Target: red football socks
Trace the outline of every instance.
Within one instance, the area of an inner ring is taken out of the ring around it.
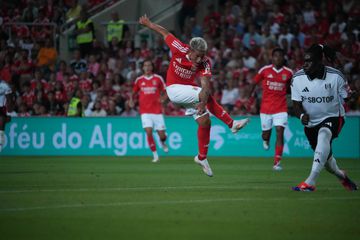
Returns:
[[[204,126],[198,126],[198,146],[199,152],[198,156],[199,160],[203,160],[206,159],[208,150],[208,146],[210,141],[210,126],[202,127]]]
[[[207,106],[208,110],[215,116],[231,128],[233,124],[233,120],[229,114],[223,109],[221,105],[219,105],[213,97],[213,96],[210,95],[208,99]]]
[[[281,160],[283,151],[283,145],[276,145],[275,150],[274,164],[276,164]]]
[[[147,135],[147,138],[148,144],[152,152],[156,151],[156,145],[154,139],[152,135]]]

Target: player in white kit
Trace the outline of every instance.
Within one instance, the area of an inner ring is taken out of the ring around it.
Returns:
[[[342,184],[347,190],[352,191],[357,190],[357,186],[347,175],[343,170],[340,170],[333,155],[331,146],[332,140],[338,136],[344,123],[344,118],[345,112],[343,104],[348,98],[349,91],[346,80],[340,71],[329,66],[325,66],[322,62],[323,54],[332,63],[336,57],[336,52],[327,46],[316,44],[307,49],[304,56],[304,67],[294,75],[291,86],[291,95],[294,107],[295,115],[300,118],[301,122],[305,126],[304,131],[314,152],[314,158],[311,172],[308,178],[297,186],[292,188],[295,191],[314,191],[317,178],[324,166],[327,171],[338,177]]]
[[[5,81],[0,79],[0,152],[1,152],[5,143],[5,127],[6,123],[10,121],[10,116],[7,115],[7,109],[13,104],[12,97],[11,98],[12,91],[10,87]]]

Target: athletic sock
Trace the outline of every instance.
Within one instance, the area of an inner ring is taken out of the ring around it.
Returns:
[[[198,126],[198,148],[199,152],[198,156],[199,160],[203,160],[207,158],[208,147],[210,140],[210,130],[211,126]]]
[[[276,145],[275,149],[274,164],[275,165],[279,163],[281,161],[283,152],[283,145]]]
[[[208,99],[207,105],[207,109],[215,116],[220,120],[226,124],[229,128],[231,128],[233,124],[233,120],[229,114],[223,109],[221,105],[219,105],[213,97],[213,96],[210,95]]]
[[[331,148],[330,142],[331,140],[332,134],[330,130],[330,129],[324,127],[319,130],[318,134],[317,143],[315,150],[313,163],[311,172],[309,176],[305,181],[307,184],[311,185],[315,185],[317,178],[319,175],[322,169],[323,169],[329,155]]]
[[[153,135],[147,135],[147,138],[148,144],[152,152],[156,151],[156,145],[154,140]]]
[[[153,155],[153,159],[159,159],[159,157],[157,151],[155,150],[156,151],[152,151]]]

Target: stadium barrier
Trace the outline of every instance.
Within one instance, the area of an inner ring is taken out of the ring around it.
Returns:
[[[141,121],[139,117],[131,118],[117,117],[95,118],[66,118],[31,117],[27,118],[13,118],[11,122],[7,124],[6,129],[5,145],[1,155],[14,156],[24,156],[28,155],[35,156],[47,155],[56,156],[78,155],[91,156],[140,156],[151,155],[146,140],[146,136],[141,126]],[[253,156],[259,157],[272,156],[275,137],[275,131],[272,135],[270,151],[263,151],[262,146],[260,120],[258,116],[253,116],[248,126],[235,135],[231,133],[227,127],[217,119],[212,118],[212,124],[209,156]],[[191,117],[165,117],[167,128],[169,151],[168,156],[194,156],[197,152],[197,141],[196,137],[197,125]],[[360,159],[360,133],[359,129],[360,123],[360,117],[347,117],[345,125],[339,138],[334,141],[333,147],[337,157],[355,158]],[[299,120],[295,118],[289,118],[289,126],[285,131],[284,157],[311,157],[313,153],[305,136]],[[164,155],[159,148],[160,155]]]

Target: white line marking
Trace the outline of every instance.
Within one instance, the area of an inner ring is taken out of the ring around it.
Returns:
[[[155,187],[116,187],[94,188],[74,188],[52,189],[38,189],[34,186],[35,189],[8,190],[0,190],[0,194],[4,194],[11,193],[9,194],[24,193],[30,193],[51,192],[91,192],[122,191],[148,191],[152,190],[157,191],[176,190],[199,189],[232,189],[237,190],[235,189],[244,190],[267,190],[265,189],[274,190],[278,190],[291,189],[292,185],[287,183],[277,183],[277,186],[268,186],[264,184],[263,186],[248,186],[250,185],[244,186],[177,186]],[[338,188],[328,187],[323,187],[324,189],[331,190],[345,190],[339,186]]]
[[[317,198],[311,197],[309,198],[234,198],[212,199],[203,199],[185,200],[163,201],[157,201],[135,202],[125,202],[105,203],[83,204],[74,204],[62,205],[46,206],[28,207],[10,208],[6,208],[0,209],[0,212],[17,212],[24,211],[41,210],[56,209],[79,208],[109,207],[133,206],[146,205],[160,205],[183,204],[211,203],[218,202],[230,202],[253,201],[287,201],[291,200],[300,201],[328,200],[332,201],[333,200],[359,200],[360,197],[329,197]]]

